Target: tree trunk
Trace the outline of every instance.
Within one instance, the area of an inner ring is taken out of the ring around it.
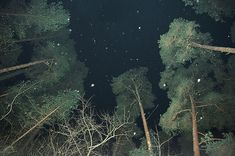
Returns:
[[[61,107],[59,106],[56,107],[56,108],[51,111],[44,117],[33,126],[27,131],[19,137],[14,141],[12,142],[10,146],[13,146],[14,145],[20,140],[36,128],[43,123],[53,114]]]
[[[50,60],[45,59],[45,60],[36,61],[24,64],[14,66],[1,69],[0,70],[0,74],[7,73],[8,72],[15,71],[21,69],[28,68],[28,67],[43,63],[46,63]]]
[[[196,109],[194,100],[192,96],[190,94],[191,107],[192,113],[191,111],[192,117],[192,128],[193,144],[193,148],[194,156],[200,156],[199,142],[198,137],[198,131],[197,124],[196,113]]]
[[[219,52],[224,53],[231,53],[235,54],[235,48],[225,47],[212,46],[208,45],[204,45],[193,42],[192,42],[191,46],[193,47],[205,49]]]
[[[142,103],[140,97],[137,87],[135,87],[135,91],[137,98],[141,114],[141,116],[143,124],[145,134],[147,145],[148,150],[149,154],[149,156],[153,156],[153,152],[152,147],[151,139],[148,126],[147,123],[147,122],[144,111]]]

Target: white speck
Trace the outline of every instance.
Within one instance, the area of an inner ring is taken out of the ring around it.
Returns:
[[[72,29],[69,29],[69,32],[72,32]]]
[[[138,14],[141,12],[138,10],[135,12]]]
[[[200,119],[201,120],[204,118],[201,116]]]
[[[166,87],[166,84],[164,82],[163,87]]]
[[[78,93],[81,91],[78,90],[74,90]]]
[[[93,39],[93,43],[96,44],[96,39]]]
[[[125,34],[125,32],[122,32],[123,37]]]
[[[68,18],[67,21],[70,21],[70,18]]]
[[[136,135],[136,132],[134,132],[133,135]]]
[[[196,0],[197,3],[199,3],[199,0]]]
[[[54,65],[57,65],[59,63],[55,62]]]
[[[90,87],[94,87],[95,85],[93,82],[90,86]]]
[[[197,79],[198,84],[201,80],[202,79]]]
[[[137,63],[139,60],[139,58],[136,58]]]
[[[138,29],[141,30],[141,26],[139,26]]]
[[[60,46],[60,43],[57,43],[57,46]]]
[[[105,46],[105,50],[108,50],[110,48],[106,47]]]

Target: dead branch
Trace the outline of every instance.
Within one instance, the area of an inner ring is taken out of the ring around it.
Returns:
[[[44,59],[46,60],[41,60],[28,63],[14,66],[1,69],[0,70],[0,74],[1,74],[14,71],[30,67],[35,65],[44,63],[44,64],[48,65],[50,60],[51,61],[53,60],[51,59]]]

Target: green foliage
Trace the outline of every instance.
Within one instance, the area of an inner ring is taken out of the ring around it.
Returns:
[[[28,77],[32,79],[37,79],[44,82],[48,85],[52,85],[56,83],[62,78],[64,77],[67,72],[69,72],[72,67],[75,63],[76,59],[76,54],[74,49],[73,48],[73,42],[72,40],[68,40],[67,42],[61,43],[47,42],[45,46],[41,46],[34,49],[34,54],[32,60],[41,60],[48,59],[48,65],[43,65],[31,68],[27,73]]]
[[[190,131],[191,129],[191,116],[188,110],[190,107],[189,103],[190,103],[188,96],[189,92],[191,92],[190,89],[191,89],[190,86],[192,86],[192,82],[189,80],[185,79],[181,81],[178,80],[178,82],[178,86],[176,86],[173,90],[175,94],[171,96],[167,96],[171,99],[170,106],[165,113],[161,116],[159,125],[162,127],[163,131],[167,133],[167,134],[176,133],[177,133],[183,130],[184,131]],[[186,111],[184,112],[183,112],[178,115],[176,114],[181,111],[184,110]],[[177,80],[171,80],[175,82],[177,81]],[[180,78],[180,77],[181,76],[177,77]]]
[[[167,91],[168,98],[170,99],[170,105],[166,112],[161,116],[160,125],[167,134],[178,132],[187,132],[191,131],[191,116],[190,112],[191,108],[191,103],[189,99],[189,94],[193,97],[197,106],[201,106],[197,110],[198,124],[199,130],[207,130],[212,127],[216,127],[220,129],[224,128],[235,129],[233,121],[235,108],[233,104],[234,98],[234,81],[230,80],[234,75],[234,58],[232,55],[228,60],[228,62],[224,62],[216,53],[205,52],[205,50],[196,48],[190,48],[190,41],[199,42],[200,38],[203,43],[210,40],[208,36],[199,32],[198,28],[199,26],[192,22],[181,19],[176,19],[171,23],[170,30],[165,34],[161,36],[160,45],[160,52],[162,60],[165,66],[165,70],[161,74],[161,79],[159,84],[161,88]],[[183,42],[188,44],[189,47],[185,46]],[[185,61],[179,61],[183,59]]]
[[[70,69],[64,76],[60,81],[59,85],[57,87],[55,84],[54,88],[63,89],[68,89],[77,90],[82,96],[85,92],[84,87],[84,80],[86,77],[88,73],[88,69],[83,62],[77,61],[75,63]]]
[[[1,25],[0,28],[0,50],[1,48],[0,55],[0,67],[2,68],[11,66],[16,65],[17,61],[17,60],[19,56],[22,51],[21,50],[21,46],[13,43],[13,35],[14,37],[13,31],[10,27],[3,25]],[[1,23],[1,19],[0,21]]]
[[[81,62],[77,60],[76,51],[74,47],[74,42],[69,37],[69,31],[65,29],[69,22],[69,14],[62,6],[62,2],[50,2],[46,0],[31,0],[27,1],[11,0],[7,5],[0,13],[0,20],[1,24],[0,29],[0,46],[1,50],[0,57],[1,62],[0,67],[6,67],[27,62],[18,62],[19,54],[27,54],[30,62],[42,60],[46,62],[18,71],[3,75],[0,80],[9,78],[22,73],[26,76],[25,81],[19,83],[13,86],[9,85],[4,89],[7,95],[1,98],[0,113],[0,133],[1,141],[0,152],[17,138],[37,123],[52,111],[59,107],[59,109],[48,118],[40,125],[35,128],[33,132],[24,136],[16,146],[22,147],[20,144],[26,140],[25,148],[33,139],[33,142],[39,138],[38,145],[31,143],[38,147],[45,141],[40,139],[45,139],[46,145],[50,144],[47,139],[51,136],[43,135],[49,127],[57,126],[61,123],[65,124],[63,120],[70,121],[71,114],[77,107],[80,103],[80,99],[84,94],[84,88],[83,83],[88,71],[87,67]],[[26,49],[21,47],[23,41]],[[26,149],[17,149],[17,152]],[[38,138],[34,140],[35,136]]]
[[[64,119],[68,119],[70,112],[78,105],[79,93],[76,91],[68,90],[64,90],[66,91],[58,92],[56,95],[52,96],[43,96],[39,99],[41,100],[40,102],[38,98],[37,101],[30,97],[26,97],[29,98],[24,100],[28,100],[23,103],[20,103],[20,106],[18,106],[18,111],[20,111],[19,118],[19,119],[21,123],[25,123],[25,126],[33,126],[35,123],[35,119],[36,121],[42,118],[46,115],[51,111],[57,107],[59,107],[59,108],[56,114],[48,120],[47,119],[48,122],[59,121]]]
[[[116,96],[117,102],[117,111],[118,115],[119,113],[121,114],[125,111],[131,114],[131,116],[135,119],[139,114],[139,109],[136,96],[135,89],[138,89],[139,95],[144,108],[149,108],[153,107],[153,102],[155,98],[153,94],[152,93],[152,86],[146,76],[147,72],[147,68],[142,67],[137,69],[132,69],[122,74],[115,78],[113,78],[112,88],[113,92],[117,97]]]
[[[197,12],[195,13],[201,14],[206,13],[216,21],[223,21],[223,18],[228,17],[233,17],[235,13],[235,4],[234,0],[182,0],[185,4],[187,6],[192,6],[192,8]]]
[[[47,0],[30,0],[29,4],[26,4],[26,2],[17,2],[17,0],[14,0],[9,4],[8,9],[1,13],[3,16],[5,21],[11,26],[14,31],[14,33],[17,37],[17,39],[22,39],[28,36],[28,33],[39,34],[50,31],[56,31],[67,26],[69,23],[70,16],[68,12],[63,8],[62,3],[63,2],[56,2],[48,3]]]
[[[11,43],[13,39],[13,35],[14,35],[12,30],[10,30],[12,29],[6,26],[2,25],[1,27],[0,25],[0,43],[1,53],[0,53],[2,56],[2,53],[8,49],[10,47],[12,46],[8,44]],[[0,21],[2,22],[1,19]]]
[[[49,3],[48,4],[47,0],[31,0],[30,6],[27,12],[26,19],[25,19],[27,24],[28,22],[36,31],[37,32],[56,31],[68,25],[70,19],[68,11],[64,10],[63,5],[62,7],[62,2],[60,1],[56,3],[55,2]]]
[[[132,149],[129,153],[130,156],[149,156],[149,151],[147,149],[146,139],[143,137],[142,139],[141,137],[141,142],[140,147]],[[158,149],[156,143],[156,139],[153,133],[151,132],[153,131],[150,131],[150,135],[153,148],[153,154],[154,156],[157,155],[155,156],[159,155],[156,153]]]
[[[70,111],[74,109],[78,105],[78,101],[81,94],[76,90],[68,90],[58,91],[53,94],[55,95],[46,95],[45,93],[41,93],[40,87],[40,83],[30,82],[26,82],[12,87],[8,92],[12,95],[5,98],[3,104],[1,108],[1,116],[5,115],[10,109],[11,104],[12,106],[11,111],[7,118],[10,122],[12,120],[13,123],[19,124],[25,127],[29,127],[35,124],[35,121],[38,121],[54,109],[59,106],[60,107],[57,114],[53,117],[51,121],[57,120],[58,121],[69,117]]]
[[[206,153],[210,156],[223,156],[221,155],[231,156],[235,155],[235,140],[234,136],[230,133],[228,134],[224,134],[224,139],[223,139],[220,141],[209,141],[214,138],[213,137],[211,134],[210,136],[206,135],[207,138],[205,138],[207,141],[208,139],[208,141],[206,145]]]
[[[139,148],[135,148],[130,151],[129,154],[131,156],[148,156],[149,154],[148,149],[147,151],[146,139],[145,138],[141,138],[141,143]]]
[[[199,27],[200,26],[193,21],[189,21],[181,18],[178,19],[174,19],[174,21],[170,24],[168,32],[160,36],[159,45],[160,51],[160,55],[164,64],[168,67],[175,67],[179,65],[177,64],[184,64],[200,56],[200,55],[204,55],[205,51],[206,50],[195,48],[191,46],[192,42],[195,42],[203,44],[209,44],[212,40],[209,34],[207,33],[202,33],[198,31]]]
[[[139,148],[137,148],[133,150],[129,153],[130,155],[131,156],[148,156],[149,154],[147,150],[145,149]]]
[[[144,108],[149,108],[153,107],[153,101],[155,98],[153,94],[152,93],[152,86],[148,79],[147,78],[147,73],[148,69],[143,67],[138,68],[132,69],[122,74],[117,77],[113,78],[112,88],[113,92],[116,96],[117,104],[116,110],[115,110],[117,115],[121,117],[122,117],[124,113],[124,116],[129,117],[131,121],[134,121],[140,114],[140,110],[138,102],[136,91],[139,93],[141,102]],[[133,149],[133,145],[131,146],[126,145],[128,144],[132,145],[129,143],[131,139],[136,133],[139,137],[141,133],[139,128],[138,128],[136,124],[132,124],[128,126],[130,127],[123,128],[123,131],[128,132],[128,137],[125,137],[121,143],[121,145],[117,140],[114,146],[115,147],[124,152],[122,152],[117,155],[122,155],[130,153],[128,152]]]
[[[231,121],[233,121],[235,117],[235,116],[233,112],[235,111],[234,102],[234,97],[231,93],[227,94],[223,93],[224,94],[220,94],[215,92],[211,92],[209,93],[201,99],[202,103],[210,105],[208,108],[203,108],[198,111],[198,117],[201,118],[199,122],[198,121],[199,126],[203,127],[203,129],[210,129],[211,127],[215,127],[219,129],[223,129],[224,128],[228,129],[233,130],[235,129],[235,123]]]

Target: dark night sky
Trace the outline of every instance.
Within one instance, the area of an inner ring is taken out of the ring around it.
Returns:
[[[201,30],[205,32],[210,31],[215,39],[214,43],[218,45],[229,46],[230,44],[229,34],[230,24],[222,23],[216,23],[211,19],[205,15],[197,16],[195,14],[190,8],[185,8],[181,0],[97,0],[66,0],[66,5],[70,10],[72,15],[71,22],[72,36],[75,41],[79,59],[85,62],[89,69],[89,73],[86,82],[86,86],[87,96],[94,96],[93,100],[97,107],[101,109],[111,109],[115,103],[115,98],[112,93],[109,85],[113,76],[117,76],[122,73],[131,68],[142,66],[148,67],[150,71],[148,76],[152,83],[154,92],[157,98],[156,104],[160,104],[161,108],[160,112],[165,111],[167,104],[167,99],[164,93],[158,88],[159,76],[160,73],[163,69],[158,51],[159,51],[157,42],[161,34],[163,34],[168,31],[168,27],[171,21],[175,18],[182,17],[191,20],[196,20],[201,26]],[[91,84],[95,84],[95,86],[91,88]]]

